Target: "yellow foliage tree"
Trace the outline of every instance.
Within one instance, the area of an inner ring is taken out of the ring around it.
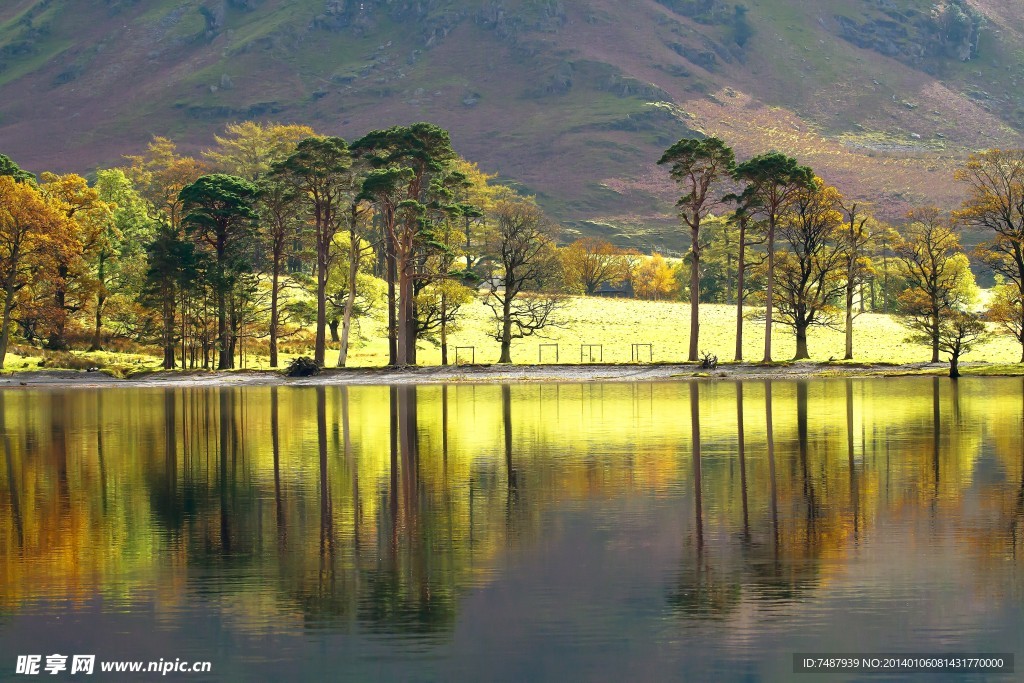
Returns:
[[[67,217],[68,234],[65,243],[66,248],[53,254],[55,269],[48,277],[40,279],[33,288],[42,300],[36,301],[50,312],[46,331],[48,348],[59,350],[68,348],[67,327],[70,320],[87,306],[98,284],[91,267],[93,256],[100,247],[106,227],[112,219],[116,206],[101,199],[97,189],[89,186],[86,179],[76,174],[57,175],[45,171],[41,176],[40,190],[46,199]]]
[[[155,136],[148,146],[147,154],[143,155],[124,157],[129,165],[125,171],[139,195],[149,203],[151,218],[159,220],[176,233],[180,231],[182,216],[182,202],[179,198],[180,191],[208,171],[207,164],[194,158],[179,156],[174,142],[164,137]]]
[[[3,304],[0,319],[0,368],[3,367],[9,343],[14,310],[18,302],[18,294],[35,281],[40,273],[53,272],[55,255],[68,251],[71,233],[70,222],[60,206],[49,200],[33,185],[18,182],[10,176],[0,176],[0,280],[3,290]]]
[[[908,286],[899,296],[899,312],[905,325],[914,332],[913,340],[929,343],[932,349],[932,363],[938,363],[943,320],[954,312],[962,311],[977,298],[977,289],[967,256],[963,252],[957,234],[935,207],[912,209],[908,214],[908,223],[894,245],[895,256],[900,260],[900,270]]]
[[[269,172],[272,164],[288,157],[302,139],[316,135],[315,131],[309,126],[292,124],[246,122],[227,124],[224,136],[214,136],[218,148],[204,151],[203,155],[216,170],[253,181]]]
[[[997,324],[1001,331],[1011,336],[1024,347],[1024,300],[1018,287],[1014,284],[1003,284],[996,287],[988,311],[988,316],[991,321]],[[1022,351],[1021,363],[1024,363],[1024,351]]]
[[[638,268],[634,281],[634,286],[637,297],[652,300],[661,300],[667,298],[679,287],[672,269],[663,257],[655,252],[652,257]]]
[[[561,250],[562,261],[567,285],[571,290],[590,295],[594,295],[602,285],[623,279],[623,264],[619,251],[608,241],[598,238],[588,237],[576,241]]]

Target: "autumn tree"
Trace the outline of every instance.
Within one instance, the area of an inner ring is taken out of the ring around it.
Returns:
[[[587,295],[594,295],[603,285],[622,280],[622,260],[618,251],[610,242],[599,238],[587,237],[575,241],[561,250],[561,255],[565,274],[566,284],[570,289],[581,291]]]
[[[149,144],[145,155],[125,156],[128,165],[125,172],[139,194],[149,203],[151,217],[165,223],[174,231],[180,230],[183,213],[180,192],[186,186],[192,183],[208,170],[205,163],[194,158],[178,155],[175,143],[166,138],[155,136]]]
[[[699,319],[701,252],[700,230],[702,222],[721,201],[720,183],[729,179],[735,168],[734,151],[716,136],[702,139],[681,139],[670,147],[659,160],[658,164],[670,164],[670,176],[680,185],[683,194],[677,203],[681,220],[690,232],[690,304],[691,312],[688,361],[697,361],[699,344]]]
[[[655,253],[638,268],[633,286],[637,297],[650,300],[662,300],[671,297],[678,289],[678,283],[672,268],[660,254]]]
[[[270,173],[273,164],[283,161],[293,152],[300,141],[315,134],[313,129],[304,125],[269,123],[247,121],[227,125],[223,136],[214,135],[218,147],[203,152],[210,165],[223,173],[237,176],[253,182]]]
[[[492,336],[501,344],[499,363],[511,363],[511,344],[513,339],[520,339],[540,333],[545,328],[558,325],[557,311],[563,299],[559,292],[563,284],[561,266],[554,243],[555,228],[532,199],[501,200],[494,208],[495,228],[484,248],[491,260],[485,303],[492,311],[496,329]]]
[[[853,360],[853,342],[854,296],[858,287],[862,287],[865,280],[872,271],[870,258],[868,253],[871,237],[870,225],[871,217],[863,205],[856,202],[840,200],[840,207],[844,214],[845,227],[843,231],[844,248],[845,284],[845,345],[844,360]],[[863,292],[861,292],[861,302],[863,310]]]
[[[960,358],[988,339],[988,329],[977,313],[961,309],[954,309],[943,316],[938,325],[938,345],[940,349],[948,354],[950,366],[949,376],[952,380],[960,378],[959,365]],[[925,341],[931,341],[926,337],[921,337]]]
[[[845,288],[845,270],[846,244],[842,228],[843,215],[840,211],[841,196],[836,188],[826,185],[817,177],[814,183],[800,191],[779,225],[779,233],[789,248],[779,253],[777,263],[777,292],[775,303],[780,322],[793,329],[796,337],[796,349],[794,360],[808,359],[807,330],[813,326],[830,326],[834,324],[837,310],[833,302]]]
[[[745,185],[740,197],[741,201],[752,208],[753,214],[763,217],[766,231],[767,266],[765,292],[766,303],[765,330],[765,350],[763,362],[772,362],[771,350],[774,301],[775,255],[775,232],[781,216],[795,200],[800,191],[811,186],[815,180],[811,168],[799,165],[795,159],[777,152],[769,152],[755,157],[737,166],[734,171],[734,178]]]
[[[274,165],[273,172],[277,177],[293,186],[312,222],[316,259],[316,323],[314,360],[319,366],[324,366],[326,353],[327,293],[329,271],[336,254],[334,249],[335,237],[344,225],[347,207],[354,198],[356,191],[356,182],[351,171],[352,161],[347,142],[337,137],[314,137],[303,139],[287,159]]]
[[[59,205],[54,205],[29,182],[20,182],[10,175],[1,175],[0,180],[0,279],[3,289],[3,305],[0,320],[0,368],[3,367],[11,335],[12,318],[20,291],[31,284],[39,272],[52,271],[54,256],[66,251],[70,231],[69,220]]]
[[[899,295],[899,314],[904,324],[915,333],[915,339],[924,341],[932,347],[931,363],[940,362],[943,319],[956,311],[963,311],[975,296],[976,288],[967,257],[963,252],[956,232],[936,208],[927,207],[912,210],[907,215],[908,222],[894,245],[895,256],[899,260],[901,272],[906,281],[907,289]]]
[[[1002,332],[1011,336],[1024,347],[1024,299],[1016,285],[1003,283],[994,288],[993,296],[988,309],[988,318],[995,323]],[[1024,363],[1024,351],[1022,351],[1021,363]]]
[[[195,241],[201,251],[208,250],[213,266],[212,286],[216,296],[218,369],[234,368],[233,341],[228,324],[228,297],[244,273],[250,269],[250,263],[244,250],[251,245],[255,231],[254,221],[257,215],[253,207],[258,193],[256,186],[240,177],[223,174],[204,175],[180,191],[187,234]]]
[[[1006,285],[1016,287],[1019,297],[1024,297],[1024,149],[1002,150],[995,149],[970,156],[964,166],[956,172],[956,178],[967,187],[967,198],[955,216],[968,226],[985,231],[991,238],[979,245],[976,252],[979,259],[1004,278]],[[1020,341],[1024,354],[1024,340]]]
[[[97,188],[89,186],[84,178],[76,174],[57,175],[45,171],[41,177],[40,190],[55,206],[59,206],[68,220],[69,233],[63,250],[54,254],[54,271],[37,283],[48,300],[41,305],[50,311],[46,347],[56,350],[68,349],[67,328],[70,319],[89,304],[96,288],[96,282],[91,269],[91,263],[103,240],[106,227],[112,218],[114,206],[102,200]]]

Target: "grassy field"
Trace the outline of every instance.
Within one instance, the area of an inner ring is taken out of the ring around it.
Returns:
[[[604,363],[630,363],[632,344],[652,344],[653,362],[685,362],[689,330],[689,306],[685,303],[575,297],[570,299],[560,314],[561,326],[544,331],[546,336],[515,341],[512,352],[513,361],[522,365],[539,362],[539,344],[558,344],[560,363],[580,363],[580,344],[602,344]],[[907,332],[891,315],[865,313],[855,318],[855,360],[860,362],[897,363],[927,362],[931,356],[927,347],[906,342]],[[35,351],[26,356],[8,354],[6,371],[68,367],[83,369],[93,364],[122,375],[158,367],[159,359],[153,356],[104,352],[43,355]],[[495,363],[499,356],[499,345],[489,334],[493,327],[490,310],[477,300],[466,307],[461,329],[449,335],[449,362],[455,361],[455,346],[474,347],[476,363]],[[721,361],[732,361],[735,342],[735,307],[726,305],[704,304],[701,309],[701,350],[718,356]],[[348,363],[353,367],[384,366],[387,361],[387,344],[383,319],[362,319]],[[1020,347],[1006,336],[997,336],[963,360],[1015,366],[1020,356]],[[825,361],[843,356],[843,332],[815,327],[810,333],[809,343],[812,361]],[[763,355],[763,322],[746,320],[744,330],[744,356],[747,361],[760,361]],[[792,330],[776,326],[773,338],[773,356],[776,361],[788,361],[796,351]],[[421,365],[440,364],[440,348],[428,341],[420,341],[418,357]],[[248,369],[269,369],[266,356],[249,356],[245,362]],[[333,366],[337,357],[336,343],[327,350],[327,365]],[[543,362],[555,362],[554,349],[545,348]],[[460,350],[459,362],[468,362],[470,351]],[[640,360],[650,358],[645,347]],[[284,363],[295,356],[283,354]],[[594,349],[594,361],[599,360],[598,349]]]
[[[662,302],[578,297],[570,300],[563,314],[566,326],[546,332],[547,339],[532,338],[516,341],[511,355],[516,363],[537,363],[539,343],[558,343],[561,362],[580,362],[580,344],[603,344],[604,363],[630,362],[632,343],[652,344],[654,362],[676,362],[686,360],[689,330],[689,305],[681,302]],[[905,363],[929,361],[930,349],[906,342],[907,332],[891,315],[863,314],[855,319],[854,353],[857,361]],[[706,304],[701,307],[701,350],[717,355],[721,361],[732,360],[735,346],[735,306]],[[468,307],[463,330],[451,335],[450,345],[475,346],[477,362],[495,362],[499,354],[498,343],[488,336],[490,310],[480,303]],[[844,333],[828,329],[815,328],[810,332],[809,343],[812,359],[819,361],[843,357]],[[1020,358],[1020,348],[1008,337],[995,337],[992,341],[967,357],[967,361],[982,360],[995,363],[1014,363]],[[749,361],[759,361],[763,357],[764,323],[747,320],[744,326],[744,358]],[[795,341],[791,329],[777,326],[773,333],[773,356],[776,361],[790,360],[795,352]],[[353,361],[361,365],[382,364],[388,350],[383,340],[375,340],[356,350]],[[422,343],[419,357],[422,364],[439,364],[441,354],[437,348]],[[544,362],[553,361],[553,353],[545,349]]]

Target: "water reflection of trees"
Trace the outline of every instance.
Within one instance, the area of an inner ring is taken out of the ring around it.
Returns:
[[[1012,409],[991,404],[964,382],[956,394],[944,380],[917,383],[900,405],[866,393],[875,385],[855,382],[642,385],[618,387],[451,387],[210,389],[113,392],[0,393],[3,458],[3,603],[68,581],[68,575],[173,577],[187,566],[206,601],[274,594],[274,610],[252,608],[254,622],[284,613],[298,615],[307,628],[361,628],[418,635],[444,634],[454,626],[460,597],[483,580],[508,547],[536,547],[546,519],[567,503],[687,491],[679,512],[685,524],[679,571],[666,591],[670,607],[689,618],[723,618],[749,600],[801,601],[871,538],[879,517],[934,519],[933,534],[958,512],[972,487],[984,486],[985,509],[970,519],[979,557],[1016,557],[1024,506],[1020,395]],[[1009,475],[1009,481],[978,483],[974,468],[983,447]],[[38,574],[44,559],[53,575]]]

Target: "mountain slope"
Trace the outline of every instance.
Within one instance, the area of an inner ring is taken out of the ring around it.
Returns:
[[[429,119],[449,128],[459,152],[538,196],[551,213],[576,228],[646,247],[679,248],[672,217],[673,189],[654,162],[667,145],[685,134],[716,134],[732,142],[741,157],[771,148],[791,153],[852,196],[872,200],[882,215],[896,216],[911,204],[929,202],[952,208],[960,199],[951,169],[974,148],[1021,145],[1024,105],[1017,86],[1024,75],[1024,3],[987,0],[749,0],[745,11],[719,0],[207,0],[96,0],[74,3],[57,0],[13,0],[0,9],[0,149],[29,169],[82,170],[118,163],[121,154],[139,152],[152,134],[168,135],[193,152],[205,147],[226,122],[249,118],[307,123],[321,131],[353,138],[375,127]]]

